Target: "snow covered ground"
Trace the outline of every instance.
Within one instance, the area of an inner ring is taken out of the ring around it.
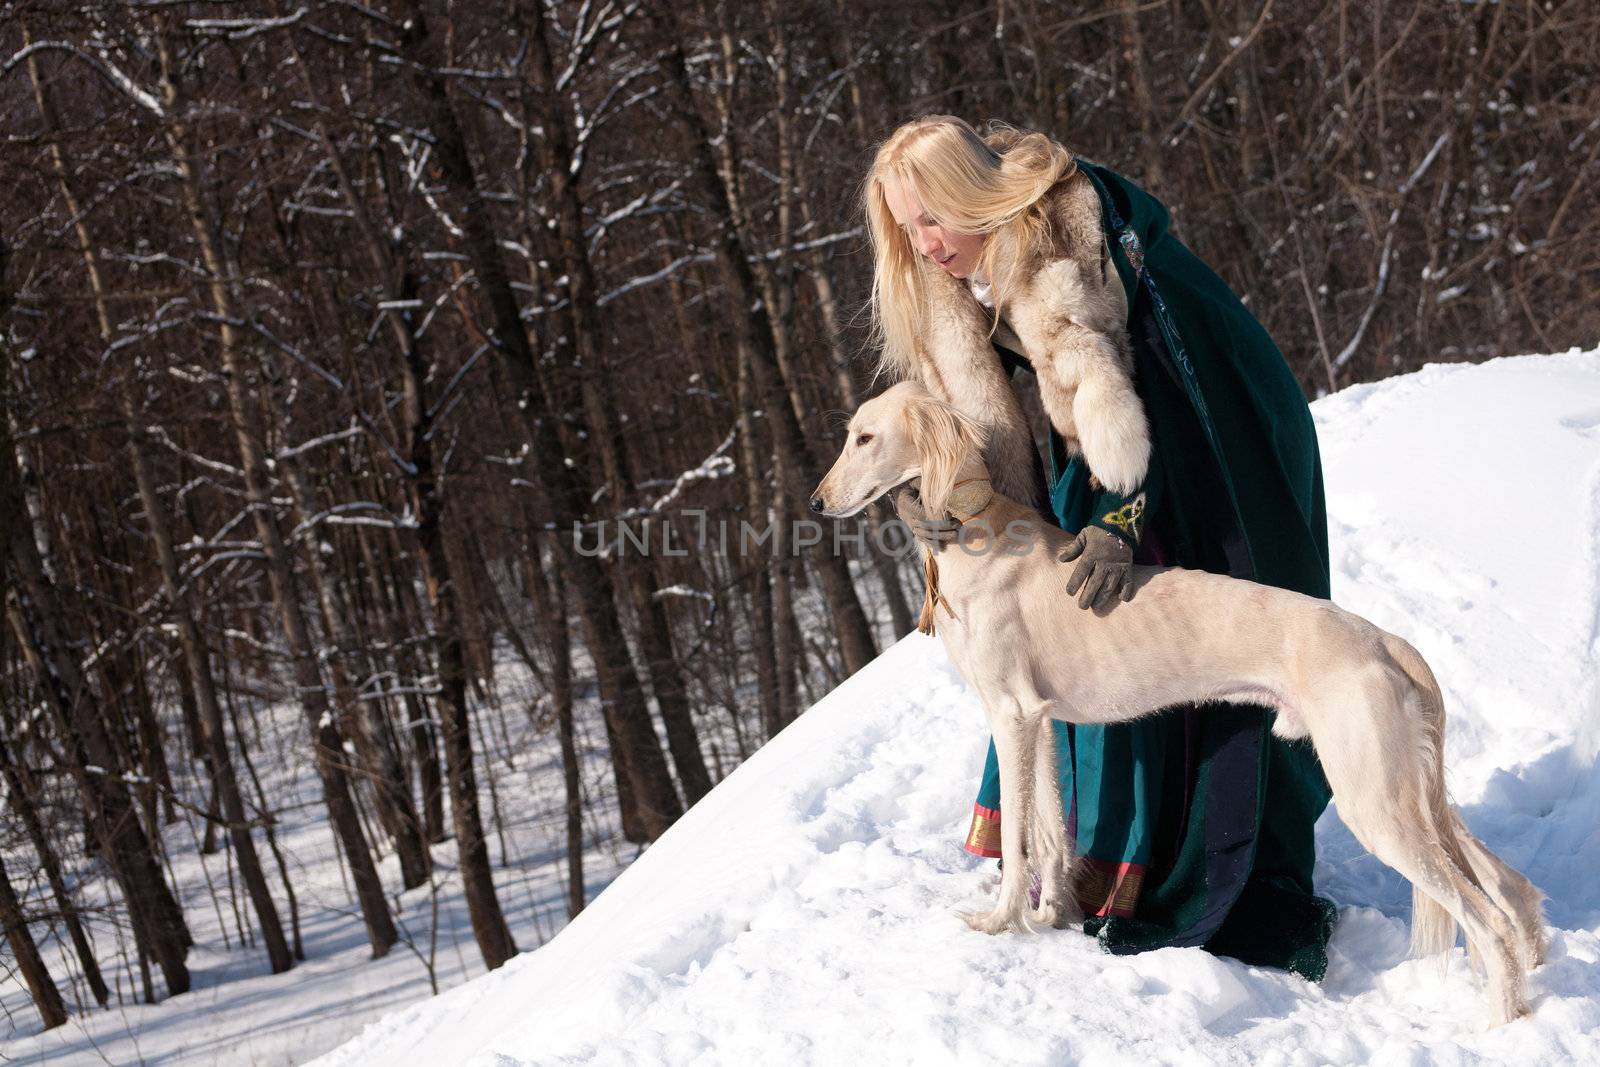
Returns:
[[[726,779],[549,943],[483,975],[453,880],[441,884],[440,996],[432,998],[421,960],[403,947],[370,963],[331,856],[297,717],[264,715],[263,730],[282,732],[283,767],[306,796],[282,828],[299,877],[310,961],[279,977],[222,944],[222,922],[194,911],[196,991],[161,1004],[96,1014],[43,1036],[16,978],[0,980],[0,997],[23,1036],[0,1045],[0,1058],[28,1063],[297,1063],[368,1027],[317,1062],[320,1066],[596,1063],[1066,1063],[1600,1063],[1600,617],[1600,351],[1444,366],[1335,394],[1314,404],[1327,473],[1335,600],[1416,643],[1446,687],[1450,784],[1471,828],[1548,892],[1552,958],[1530,980],[1534,1017],[1485,1033],[1483,1002],[1461,951],[1447,965],[1405,958],[1409,888],[1357,845],[1331,810],[1319,825],[1318,888],[1342,906],[1327,978],[1321,985],[1187,949],[1111,958],[1074,930],[990,939],[970,932],[954,914],[993,897],[993,865],[959,849],[986,741],[980,709],[933,640],[912,634],[820,702]],[[488,741],[487,756],[501,760],[504,848],[513,865],[496,873],[518,943],[530,949],[561,924],[558,828],[535,813],[560,807],[553,743],[529,730]],[[602,843],[589,854],[591,885],[605,884],[632,856]],[[405,894],[401,919],[425,932],[430,900],[426,889]],[[204,877],[185,838],[175,872],[202,899]]]
[[[1413,641],[1443,682],[1451,716],[1447,753],[1452,789],[1470,827],[1549,893],[1551,960],[1531,977],[1534,1017],[1490,1032],[1464,952],[1441,964],[1405,958],[1410,893],[1401,879],[1362,851],[1331,811],[1319,825],[1318,887],[1342,906],[1327,977],[1321,985],[1185,948],[1112,958],[1077,931],[989,938],[968,931],[954,914],[991,896],[994,868],[959,849],[985,741],[980,710],[935,640],[912,634],[831,694],[730,776],[549,944],[457,989],[389,1015],[317,1065],[607,1063],[1353,1063],[1600,1063],[1600,508],[1600,352],[1442,366],[1334,395],[1315,404],[1327,471],[1336,600]]]

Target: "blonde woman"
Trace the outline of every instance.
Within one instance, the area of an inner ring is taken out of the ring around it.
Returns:
[[[914,377],[990,429],[985,459],[998,492],[1033,504],[1076,537],[1064,590],[1086,610],[1109,611],[1130,594],[1132,562],[1168,563],[1226,573],[1323,597],[1328,595],[1326,524],[1315,432],[1303,394],[1278,349],[1234,293],[1169,232],[1166,207],[1129,180],[1078,157],[1044,134],[997,126],[986,137],[958,117],[930,116],[903,125],[879,148],[862,190],[875,261],[872,311],[886,377]],[[1321,979],[1335,909],[1312,892],[1313,825],[1330,795],[1312,750],[1271,737],[1266,710],[1240,706],[1238,714],[1202,717],[1181,708],[1141,722],[1102,728],[1057,726],[1064,806],[1088,877],[1077,892],[1091,931],[1114,953],[1188,944]],[[965,848],[998,857],[1000,801],[992,746]],[[1049,425],[1045,476],[1012,378],[1033,374]]]

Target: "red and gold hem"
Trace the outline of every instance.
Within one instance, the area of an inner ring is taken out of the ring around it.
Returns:
[[[976,855],[989,858],[998,858],[1002,855],[1001,848],[1001,836],[1000,811],[975,804],[973,817],[968,834],[963,846],[965,850]]]
[[[1099,860],[1093,857],[1079,857],[1075,894],[1085,915],[1131,917],[1135,912],[1146,868],[1143,864]]]

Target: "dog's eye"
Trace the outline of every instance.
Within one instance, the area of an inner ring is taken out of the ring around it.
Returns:
[[[866,445],[873,439],[873,435],[870,433],[862,433],[857,436],[856,441],[857,445],[862,446]]]

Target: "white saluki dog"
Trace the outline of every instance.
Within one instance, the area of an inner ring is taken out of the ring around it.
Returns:
[[[1344,822],[1364,847],[1413,882],[1413,949],[1423,955],[1452,947],[1459,923],[1487,977],[1492,1025],[1524,1015],[1523,971],[1542,962],[1546,946],[1538,889],[1471,835],[1447,801],[1442,762],[1444,712],[1441,692],[1427,664],[1410,644],[1325,600],[1226,576],[1178,568],[1136,567],[1134,597],[1104,609],[1083,610],[1063,591],[1066,569],[1057,557],[1072,538],[1027,507],[992,492],[981,456],[982,429],[914,382],[903,382],[862,405],[850,421],[848,441],[811,499],[812,510],[833,517],[851,516],[888,490],[918,478],[922,506],[931,518],[951,513],[961,522],[959,542],[929,545],[930,598],[949,657],[983,702],[998,757],[1003,802],[1001,886],[996,910],[965,916],[974,929],[989,933],[1061,924],[1078,917],[1048,719],[1091,724],[1125,721],[1179,705],[1239,702],[1275,708],[1277,736],[1312,740]],[[1041,876],[1039,907],[1029,912],[1029,861]]]

